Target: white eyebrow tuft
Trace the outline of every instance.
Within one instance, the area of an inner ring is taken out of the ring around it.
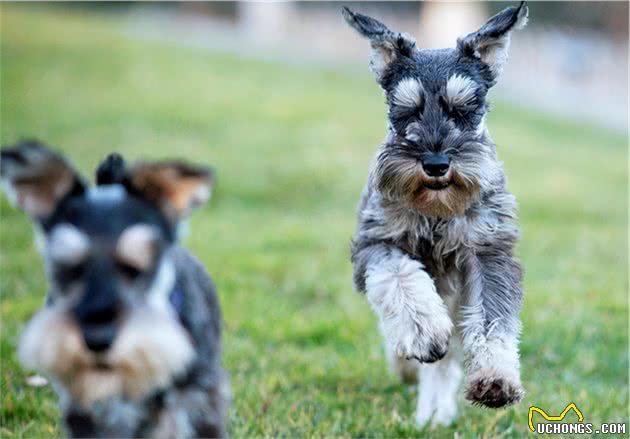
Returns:
[[[422,98],[424,91],[422,84],[419,80],[412,78],[405,78],[398,83],[393,93],[393,104],[410,108],[415,108],[421,106]]]
[[[447,80],[446,89],[446,97],[450,104],[454,106],[461,106],[469,104],[475,98],[475,94],[479,86],[471,79],[465,76],[458,74],[454,74]]]
[[[54,227],[50,234],[48,242],[48,253],[51,259],[58,263],[71,264],[78,264],[87,257],[89,251],[90,243],[89,238],[82,232],[72,225],[67,223],[63,223]]]
[[[118,259],[140,270],[145,270],[150,267],[156,254],[156,245],[158,234],[156,230],[153,226],[147,224],[139,223],[126,228],[121,234],[116,245],[116,255]]]

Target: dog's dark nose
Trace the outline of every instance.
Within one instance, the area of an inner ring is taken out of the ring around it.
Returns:
[[[93,308],[86,312],[81,312],[77,313],[79,324],[86,346],[91,350],[97,352],[106,350],[112,345],[116,335],[116,322],[117,312],[115,306],[104,306],[106,307]]]
[[[81,329],[86,346],[92,351],[99,352],[109,349],[113,342],[116,336],[116,326],[112,323],[107,324],[102,324],[98,325],[94,324],[81,325]]]
[[[427,175],[434,177],[439,177],[444,176],[447,172],[450,166],[450,161],[449,157],[443,154],[434,154],[422,160],[422,164],[423,168]]]
[[[96,260],[90,267],[88,272],[86,289],[83,295],[72,311],[82,333],[86,346],[93,351],[105,351],[113,344],[117,330],[117,322],[121,306],[116,281],[111,276],[111,267],[107,260]]]
[[[74,313],[76,318],[86,345],[89,349],[96,352],[106,350],[112,345],[116,335],[116,323],[118,312],[116,302],[93,300],[88,302],[89,305],[84,301],[74,308]]]

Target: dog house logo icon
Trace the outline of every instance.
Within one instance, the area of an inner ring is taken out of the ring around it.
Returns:
[[[529,409],[528,419],[529,427],[532,432],[536,432],[533,422],[533,416],[534,412],[539,413],[545,420],[550,421],[562,421],[570,410],[574,411],[578,418],[578,422],[583,423],[584,417],[582,413],[576,405],[572,402],[564,409],[560,415],[556,416],[551,416],[547,414],[544,410],[540,408],[532,405]]]

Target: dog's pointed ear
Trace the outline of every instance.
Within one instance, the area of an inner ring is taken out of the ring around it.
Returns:
[[[514,6],[505,9],[489,19],[480,29],[459,39],[456,46],[462,55],[475,58],[488,65],[493,75],[493,79],[497,78],[501,72],[504,65],[507,60],[510,41],[512,31],[522,29],[527,24],[528,18],[528,8],[523,0],[518,7]]]
[[[18,142],[15,146],[3,148],[0,152],[0,178],[4,191],[11,202],[21,208],[35,221],[44,221],[54,212],[59,202],[66,197],[73,195],[81,195],[85,190],[85,185],[79,175],[68,161],[61,155],[52,151],[36,140],[25,140]]]
[[[411,57],[416,48],[416,42],[411,36],[390,30],[387,26],[375,19],[352,11],[346,7],[342,7],[342,13],[347,23],[363,36],[369,39],[372,49],[370,60],[370,69],[373,73],[380,84],[384,75],[388,68],[394,61],[402,57]]]
[[[168,219],[175,223],[187,217],[194,208],[205,203],[210,197],[214,181],[214,173],[210,168],[193,165],[179,161],[165,161],[158,162],[139,163],[130,168],[127,172],[125,185],[129,191],[149,201],[161,209]]]

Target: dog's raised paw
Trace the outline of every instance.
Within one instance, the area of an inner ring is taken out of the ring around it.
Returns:
[[[481,405],[492,408],[499,408],[517,403],[524,397],[524,390],[520,384],[503,377],[490,375],[492,376],[481,376],[470,381],[466,393],[466,399],[470,401],[474,404]]]
[[[415,359],[421,363],[432,363],[441,360],[447,354],[448,350],[448,341],[442,344],[434,342],[431,343],[426,353],[422,356],[414,355],[410,357],[407,357],[407,360]]]
[[[421,327],[416,324],[411,324],[404,330],[394,331],[388,332],[394,337],[388,338],[392,344],[394,353],[401,358],[405,358],[409,360],[414,359],[422,363],[433,363],[443,358],[448,351],[449,342],[452,326],[450,319],[440,325],[434,325],[431,327]]]

